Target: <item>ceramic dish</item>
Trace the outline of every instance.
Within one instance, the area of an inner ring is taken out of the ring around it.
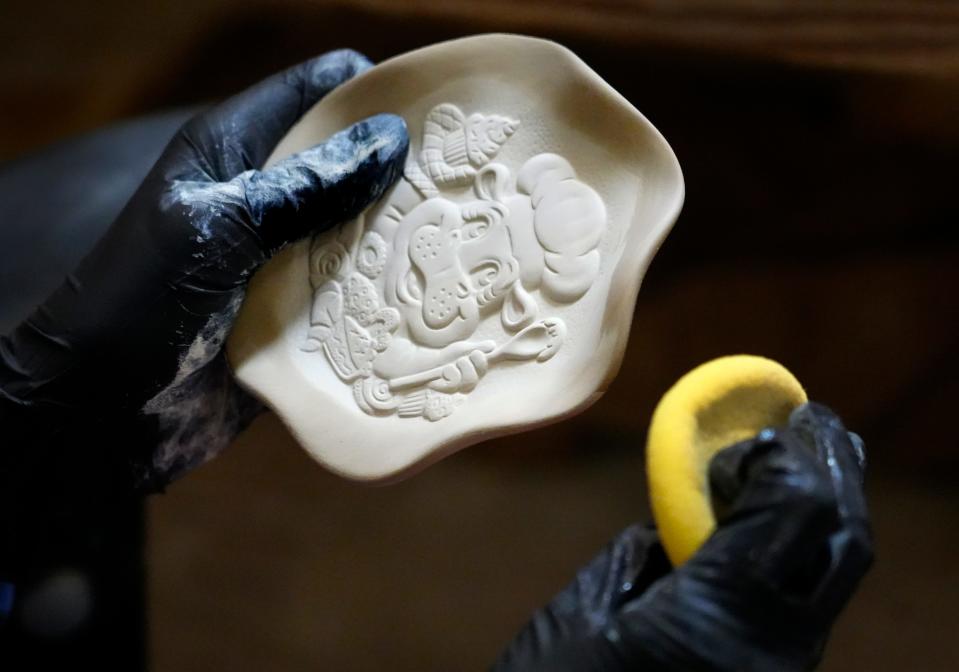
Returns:
[[[274,409],[302,444],[320,463],[347,477],[364,480],[395,479],[467,445],[565,418],[595,402],[614,377],[624,352],[642,275],[681,209],[684,188],[678,161],[658,130],[567,48],[544,40],[508,35],[485,35],[439,44],[390,59],[342,86],[311,109],[278,146],[268,164],[313,145],[351,123],[381,112],[400,114],[407,122],[412,140],[404,177],[359,219],[282,251],[255,276],[227,347],[238,380]]]

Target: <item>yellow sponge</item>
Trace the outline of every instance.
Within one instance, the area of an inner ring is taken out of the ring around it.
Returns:
[[[673,565],[678,566],[690,558],[714,530],[716,522],[711,504],[707,470],[711,457],[722,448],[754,436],[764,428],[785,425],[792,410],[806,401],[806,395],[800,384],[790,372],[777,362],[757,356],[739,355],[719,358],[702,365],[682,377],[662,398],[653,415],[647,442],[647,471],[653,513],[663,545]]]

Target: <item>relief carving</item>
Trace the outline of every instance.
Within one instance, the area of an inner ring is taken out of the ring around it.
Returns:
[[[322,353],[339,379],[352,386],[357,405],[366,413],[437,421],[451,414],[491,368],[507,361],[546,362],[565,341],[566,326],[559,317],[548,315],[551,305],[538,299],[545,296],[554,304],[572,304],[587,292],[600,270],[600,244],[608,223],[604,202],[592,188],[578,180],[572,165],[560,155],[544,153],[528,158],[514,175],[506,165],[494,160],[499,150],[520,128],[520,121],[496,114],[465,114],[455,104],[440,104],[425,117],[421,152],[409,159],[403,178],[388,202],[337,231],[316,236],[310,245],[310,282],[313,292],[309,329],[302,351]],[[491,320],[499,322],[496,329],[486,328]]]

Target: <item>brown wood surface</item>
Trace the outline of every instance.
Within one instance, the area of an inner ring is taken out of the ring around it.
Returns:
[[[0,42],[0,83],[4,90],[4,105],[0,107],[0,124],[17,132],[2,136],[0,159],[73,132],[91,128],[106,120],[145,110],[142,91],[170,73],[184,53],[191,55],[190,65],[202,71],[222,56],[206,50],[216,34],[229,34],[232,47],[259,64],[272,64],[278,55],[297,53],[298,39],[280,45],[262,42],[279,32],[292,37],[284,27],[298,24],[311,29],[312,42],[296,56],[333,46],[361,45],[378,58],[447,36],[488,31],[525,32],[570,41],[605,45],[625,55],[645,50],[710,59],[732,57],[755,63],[786,63],[841,72],[900,74],[915,78],[954,79],[959,75],[959,4],[948,0],[725,0],[679,0],[664,2],[625,0],[441,0],[200,0],[189,3],[148,2],[132,5],[111,1],[91,5],[42,0],[3,5],[3,38]],[[213,86],[208,95],[223,93]]]
[[[793,2],[774,0],[678,0],[663,2],[628,0],[460,0],[437,2],[433,0],[360,0],[352,5],[404,19],[435,17],[475,22],[479,26],[505,26],[520,32],[564,32],[629,48],[643,42],[669,48],[706,50],[758,59],[777,60],[842,69],[950,75],[959,74],[959,5],[953,2],[916,0],[804,0]]]

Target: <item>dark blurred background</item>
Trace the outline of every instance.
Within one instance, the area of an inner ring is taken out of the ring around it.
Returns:
[[[133,117],[220,98],[288,64],[332,48],[352,46],[377,60],[443,39],[480,32],[511,31],[550,37],[568,45],[637,106],[667,136],[681,162],[687,183],[686,207],[649,272],[638,300],[629,349],[618,380],[594,408],[562,424],[476,446],[399,485],[373,489],[341,481],[316,466],[272,417],[262,417],[228,452],[147,504],[146,613],[150,667],[158,672],[204,670],[463,670],[484,668],[527,617],[626,523],[648,519],[643,459],[646,426],[657,399],[683,372],[712,357],[740,352],[768,355],[790,367],[814,398],[833,406],[866,440],[871,461],[868,486],[878,544],[876,565],[836,630],[823,670],[959,670],[956,606],[959,602],[959,454],[953,422],[959,398],[959,210],[956,183],[959,142],[959,4],[907,0],[805,1],[455,0],[326,0],[55,3],[5,3],[0,13],[0,159],[27,166],[32,153],[70,136]],[[39,231],[22,241],[21,263],[35,264],[35,286],[3,288],[23,301],[56,285],[63,273],[46,271],[83,253],[66,236]],[[66,566],[57,586],[75,596],[90,588]],[[136,585],[136,558],[127,566],[124,589]],[[126,152],[157,152],[131,143]]]

